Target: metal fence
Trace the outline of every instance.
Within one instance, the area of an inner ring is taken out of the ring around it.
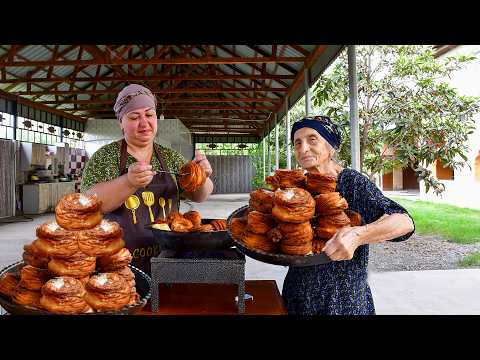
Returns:
[[[253,190],[252,183],[252,179],[255,174],[255,170],[251,156],[245,155],[233,155],[221,156],[209,155],[208,159],[212,167],[213,173],[211,178],[214,184],[214,194],[243,193],[248,193]]]

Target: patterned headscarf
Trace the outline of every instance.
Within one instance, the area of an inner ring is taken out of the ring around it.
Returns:
[[[340,133],[336,124],[332,122],[330,118],[326,116],[312,116],[310,117],[306,117],[294,123],[291,132],[291,142],[294,143],[294,135],[296,131],[302,128],[306,127],[311,128],[317,131],[335,150],[339,149],[341,142],[341,137]]]
[[[156,108],[157,102],[155,97],[153,93],[147,88],[141,85],[135,84],[130,84],[123,89],[118,95],[114,106],[114,110],[118,120],[121,120],[124,115],[136,109],[150,107]]]

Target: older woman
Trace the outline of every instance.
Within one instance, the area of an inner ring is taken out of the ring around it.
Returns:
[[[368,244],[386,241],[402,241],[410,237],[414,231],[414,223],[404,208],[386,197],[382,193],[368,178],[353,169],[343,168],[334,160],[334,156],[340,145],[341,139],[337,126],[327,117],[319,116],[305,118],[295,123],[290,131],[296,159],[303,169],[337,177],[337,192],[347,200],[350,209],[359,213],[363,218],[365,225],[341,228],[325,245],[324,251],[333,262],[309,267],[290,267],[285,279],[282,293],[289,313],[306,315],[321,314],[375,314],[374,304],[367,280],[367,271],[369,248]]]
[[[106,218],[120,223],[124,231],[124,239],[133,256],[132,263],[150,274],[150,258],[159,254],[159,248],[153,242],[152,232],[143,226],[151,222],[150,211],[144,200],[145,193],[153,192],[154,203],[151,209],[155,218],[164,213],[159,204],[160,197],[165,198],[165,211],[175,211],[179,209],[180,193],[176,177],[170,173],[178,173],[185,162],[183,156],[173,150],[153,142],[157,132],[156,98],[148,88],[136,84],[132,84],[125,87],[118,95],[114,108],[124,138],[119,141],[108,144],[96,151],[86,165],[82,176],[81,191],[87,194],[96,194],[102,203],[102,210]],[[182,192],[182,196],[197,202],[203,202],[212,192],[214,183],[208,178],[212,173],[211,165],[203,154],[196,152],[194,161],[204,168],[207,176],[206,182],[194,192]],[[131,195],[136,195],[140,203],[135,212],[135,220],[132,210],[126,207],[125,202]]]

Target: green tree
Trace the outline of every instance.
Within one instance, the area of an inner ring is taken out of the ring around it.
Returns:
[[[427,167],[438,159],[445,165],[457,169],[465,165],[468,137],[476,127],[473,117],[479,110],[479,98],[460,95],[457,90],[448,84],[445,80],[472,60],[473,56],[452,56],[441,59],[435,59],[433,49],[429,46],[405,45],[407,46],[357,46],[358,101],[360,134],[360,158],[362,171],[370,177],[384,169],[391,169],[395,167],[411,167],[420,179],[424,180],[427,193],[432,187],[437,195],[444,190],[443,184],[433,177]],[[339,151],[339,157],[347,167],[351,163],[349,127],[348,71],[346,50],[339,57],[329,71],[321,76],[314,89],[313,101],[322,113],[332,117],[340,126],[344,140]]]

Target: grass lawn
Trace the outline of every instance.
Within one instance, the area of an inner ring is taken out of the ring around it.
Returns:
[[[437,234],[448,240],[458,243],[465,244],[480,242],[480,211],[471,209],[462,208],[454,206],[422,201],[409,200],[397,197],[390,197],[395,201],[406,208],[415,221],[416,233],[421,234]],[[476,259],[480,264],[480,253],[476,253],[476,257],[466,258],[464,260],[473,261]]]
[[[480,252],[476,252],[468,255],[463,259],[459,262],[459,265],[465,267],[476,266],[480,266]]]

